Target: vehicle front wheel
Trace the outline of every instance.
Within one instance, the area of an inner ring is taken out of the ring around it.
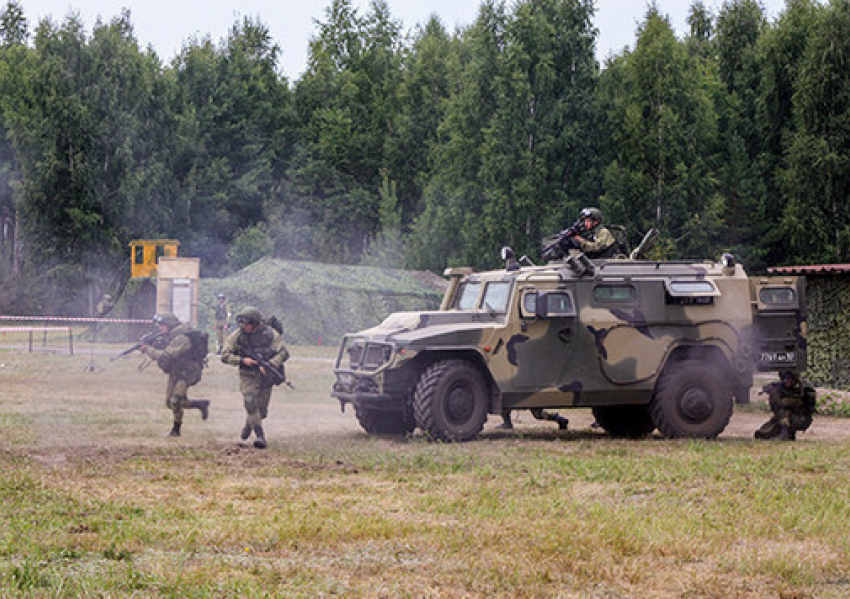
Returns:
[[[630,405],[598,406],[592,408],[593,416],[600,427],[613,437],[635,439],[644,438],[655,430],[655,426],[649,406],[650,405]]]
[[[663,374],[657,385],[656,392],[651,404],[651,410],[653,421],[661,433],[670,438],[713,438],[720,434],[728,424],[731,417],[733,406],[732,395],[723,372],[715,366],[706,362],[690,360],[672,365]]]
[[[434,439],[448,441],[466,441],[472,439],[480,432],[487,417],[488,409],[487,386],[479,370],[471,363],[465,360],[444,360],[434,364],[424,371],[415,388],[413,399],[413,408],[417,425]]]
[[[412,418],[404,413],[407,410],[395,410],[389,411],[355,405],[355,414],[361,426],[366,432],[371,434],[402,435],[410,433],[415,429],[415,423]]]

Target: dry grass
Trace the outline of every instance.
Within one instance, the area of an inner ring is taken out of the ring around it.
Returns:
[[[754,443],[750,437],[765,415],[741,410],[718,442],[614,441],[588,428],[591,418],[585,411],[569,412],[574,427],[564,434],[523,415],[517,436],[496,433],[490,424],[480,441],[459,445],[429,444],[422,439],[370,438],[329,397],[333,348],[294,348],[289,370],[297,390],[276,390],[267,427],[271,447],[263,452],[237,442],[243,416],[234,370],[215,362],[193,394],[213,400],[213,413],[206,423],[190,412],[181,440],[165,439],[171,416],[163,405],[164,376],[153,368],[137,371],[138,357],[109,363],[107,355],[92,351],[72,357],[0,350],[0,493],[0,597],[153,596],[228,597],[257,596],[748,597],[843,597],[850,594],[850,521],[850,439],[842,421],[820,417],[797,444]]]

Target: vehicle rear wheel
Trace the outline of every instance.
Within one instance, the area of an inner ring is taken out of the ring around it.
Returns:
[[[725,376],[719,368],[706,362],[690,360],[672,365],[663,374],[657,385],[656,392],[651,404],[651,410],[653,421],[661,433],[670,438],[713,438],[720,434],[728,424],[731,417],[733,406],[732,395]]]
[[[355,406],[355,414],[362,428],[369,434],[402,435],[410,433],[415,429],[415,423],[410,415],[406,416],[405,411],[399,410],[390,411],[361,406]]]
[[[614,438],[627,438],[636,439],[645,437],[655,430],[655,424],[648,404],[642,405],[632,405],[598,406],[591,409],[598,425]]]
[[[465,360],[444,360],[431,365],[421,376],[414,391],[413,402],[414,413],[417,425],[434,439],[449,441],[464,441],[472,439],[480,432],[487,417],[488,407],[487,386],[479,370],[471,363]]]

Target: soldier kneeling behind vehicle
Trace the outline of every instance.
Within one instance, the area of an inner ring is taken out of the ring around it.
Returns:
[[[764,386],[761,393],[766,393],[769,397],[770,408],[773,413],[772,417],[754,433],[755,439],[766,439],[795,440],[797,431],[806,431],[811,424],[816,405],[816,392],[810,383],[791,371],[781,371],[779,381]]]

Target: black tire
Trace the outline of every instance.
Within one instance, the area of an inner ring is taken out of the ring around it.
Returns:
[[[720,434],[728,424],[732,414],[733,400],[726,377],[722,370],[707,362],[691,360],[675,364],[667,368],[656,386],[656,392],[651,404],[651,411],[654,422],[659,431],[668,438],[713,438]]]
[[[644,438],[654,431],[656,427],[648,404],[642,405],[631,405],[599,406],[592,408],[592,413],[600,427],[613,437],[635,439]]]
[[[401,410],[395,411],[379,410],[374,408],[359,406],[355,406],[355,414],[362,428],[369,434],[384,435],[404,435],[412,432],[415,428],[415,422]]]
[[[417,425],[433,439],[447,441],[466,441],[475,438],[484,426],[488,412],[487,386],[479,370],[470,362],[463,360],[444,360],[431,365],[421,376],[415,388],[413,399],[413,408]]]

